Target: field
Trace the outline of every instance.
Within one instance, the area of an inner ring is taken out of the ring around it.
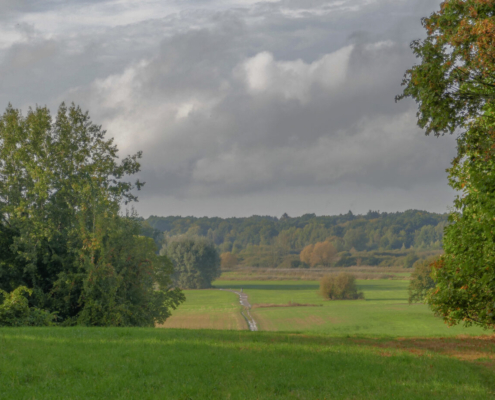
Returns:
[[[333,338],[322,335],[294,334],[271,332],[120,328],[2,328],[0,332],[0,386],[2,399],[263,399],[450,399],[486,400],[495,397],[495,344],[493,340],[471,339],[390,340],[384,339]]]
[[[197,329],[215,329],[236,330],[247,329],[247,324],[240,312],[241,307],[237,296],[230,292],[215,290],[185,290],[186,302],[180,306],[166,322],[159,327],[172,328]]]
[[[359,289],[365,293],[365,300],[349,301],[323,301],[317,294],[317,281],[216,281],[216,287],[238,289],[247,294],[253,307],[251,311],[262,332],[248,332],[236,294],[219,290],[190,290],[185,292],[187,300],[162,327],[169,329],[119,328],[0,328],[0,399],[284,399],[411,399],[495,399],[495,336],[478,328],[447,327],[423,305],[407,305],[407,280],[358,280]],[[307,306],[292,306],[296,303]]]
[[[449,327],[433,315],[425,304],[408,305],[407,292],[408,281],[394,280],[358,280],[358,288],[364,292],[365,300],[347,301],[324,301],[318,296],[318,281],[218,281],[214,282],[217,288],[243,289],[253,307],[251,313],[258,324],[260,330],[274,331],[316,333],[334,336],[427,337],[450,337],[462,334],[477,335],[488,334],[480,328]],[[223,329],[247,329],[247,325],[240,315],[240,307],[235,294],[218,290],[186,291],[187,302],[174,312],[172,317],[166,323],[164,327]],[[261,305],[288,305],[289,302],[316,305],[312,307],[257,307]]]

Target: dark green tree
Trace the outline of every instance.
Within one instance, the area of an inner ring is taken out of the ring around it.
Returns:
[[[220,276],[220,257],[214,245],[205,238],[181,236],[181,237],[172,238],[162,249],[161,254],[166,255],[172,262],[174,266],[174,274],[173,276],[174,284],[183,289],[199,289],[210,288],[213,281]]]
[[[58,312],[59,321],[67,323],[82,322],[94,325],[152,325],[152,319],[161,320],[166,313],[160,306],[150,313],[154,317],[141,320],[128,318],[132,303],[138,308],[147,307],[151,309],[155,296],[153,284],[127,280],[145,276],[137,272],[151,259],[152,277],[165,298],[168,294],[174,305],[181,300],[180,294],[161,285],[157,277],[171,273],[170,268],[152,258],[152,252],[148,245],[141,248],[136,234],[137,222],[120,216],[120,205],[136,200],[133,190],[142,187],[141,182],[129,183],[124,178],[139,171],[141,152],[118,161],[118,151],[112,139],[106,139],[104,130],[91,122],[89,115],[74,105],[66,107],[63,103],[54,119],[44,106],[29,110],[26,116],[10,106],[0,118],[0,242],[3,259],[0,265],[0,289],[10,292],[21,285],[33,290],[29,300],[31,306]],[[112,285],[120,288],[112,299],[98,296],[93,289],[112,276],[117,279]],[[147,296],[135,296],[135,292],[121,288],[134,284],[146,288]],[[111,254],[119,254],[120,259],[133,260],[125,265],[119,265],[109,258]],[[101,312],[88,317],[89,305],[100,307]],[[126,240],[127,246],[121,247],[115,237],[117,233]],[[141,300],[148,304],[138,305]],[[125,282],[116,283],[119,278]]]

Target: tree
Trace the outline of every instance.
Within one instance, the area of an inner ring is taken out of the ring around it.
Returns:
[[[174,268],[173,280],[176,285],[183,289],[199,289],[210,288],[213,281],[220,276],[220,258],[216,250],[214,245],[205,238],[199,237],[193,237],[181,236],[172,239],[163,249],[161,253],[165,255],[173,262]]]
[[[495,49],[493,45],[495,36],[494,0],[446,0],[441,5],[441,10],[432,14],[429,18],[423,18],[422,23],[427,32],[427,39],[413,41],[411,47],[415,55],[421,59],[421,63],[406,71],[403,83],[406,87],[402,95],[397,96],[396,101],[411,96],[418,102],[418,125],[426,130],[427,134],[433,133],[437,135],[455,132],[457,128],[463,128],[475,118],[486,117],[486,106],[495,103]]]
[[[229,252],[225,252],[220,255],[221,261],[221,268],[224,269],[228,269],[226,270],[233,268],[238,265],[238,260],[236,255]]]
[[[421,59],[421,63],[407,71],[403,83],[406,87],[402,95],[396,98],[412,97],[419,103],[418,124],[429,134],[453,133],[459,129],[463,130],[458,140],[458,152],[449,171],[449,184],[461,193],[454,202],[454,209],[449,218],[450,224],[445,228],[444,241],[445,254],[435,265],[432,276],[438,286],[426,296],[430,307],[450,325],[462,322],[466,325],[475,324],[486,327],[495,327],[495,235],[495,217],[494,213],[495,195],[495,156],[494,152],[495,142],[495,39],[495,0],[451,0],[442,2],[441,10],[422,20],[427,32],[427,39],[411,43],[414,53]]]
[[[404,267],[407,268],[411,268],[413,267],[415,263],[419,258],[415,252],[412,252],[408,253],[404,260]]]
[[[125,181],[125,176],[139,172],[141,153],[126,157],[118,164],[118,151],[112,139],[105,139],[106,132],[91,122],[89,115],[74,105],[67,107],[62,103],[54,119],[46,107],[31,108],[26,116],[10,106],[0,118],[0,242],[3,261],[0,265],[0,289],[11,292],[21,285],[33,291],[29,299],[30,306],[58,313],[59,322],[70,324],[79,322],[94,325],[154,325],[154,320],[161,321],[167,314],[165,307],[178,305],[182,300],[180,292],[169,289],[166,276],[172,271],[163,262],[153,257],[154,251],[138,237],[140,226],[134,219],[120,216],[120,205],[137,200],[132,190],[141,188],[143,184],[137,180],[134,184]],[[147,309],[147,318],[127,318],[131,311]],[[133,285],[139,286],[145,293],[139,296],[128,288]],[[115,255],[119,255],[119,261],[128,260],[125,266],[117,263]],[[125,238],[126,246],[122,246],[117,237]],[[155,301],[160,295],[166,306]],[[146,276],[138,271],[144,272],[144,264],[148,264]],[[107,286],[99,292],[94,288]]]
[[[320,293],[323,298],[329,300],[347,300],[360,299],[364,298],[363,294],[357,291],[357,288],[355,282],[355,276],[348,273],[342,273],[338,274],[331,274],[323,276],[320,281]]]
[[[430,290],[435,288],[435,283],[431,276],[433,271],[433,267],[438,260],[438,257],[434,257],[423,260],[419,260],[414,263],[414,268],[409,285],[409,303],[426,301],[425,300]]]
[[[317,265],[330,266],[335,259],[337,252],[333,244],[328,241],[320,242],[315,245],[312,252],[310,260],[310,265],[313,266]]]
[[[344,241],[348,249],[354,248],[358,251],[365,250],[367,241],[367,237],[365,233],[362,229],[357,228],[353,229],[349,229],[344,236]]]
[[[433,276],[438,286],[430,295],[428,301],[433,310],[444,317],[449,324],[456,324],[462,321],[466,325],[474,324],[489,328],[495,328],[495,148],[495,127],[489,123],[488,118],[477,122],[463,135],[458,140],[459,151],[463,156],[458,155],[454,160],[452,167],[449,171],[450,185],[461,192],[455,201],[455,207],[450,216],[451,224],[445,228],[444,244],[445,254],[434,270]]]
[[[300,254],[300,261],[308,265],[311,265],[311,259],[314,247],[314,245],[310,244],[303,248],[303,249]]]

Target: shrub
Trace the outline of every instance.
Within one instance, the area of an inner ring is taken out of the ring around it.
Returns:
[[[24,286],[20,286],[10,293],[0,290],[0,294],[3,298],[3,302],[0,306],[0,326],[48,326],[53,324],[53,320],[56,318],[55,314],[36,308],[30,308],[25,294],[31,295],[32,291]]]
[[[412,272],[411,279],[409,286],[409,303],[418,302],[422,302],[425,300],[426,296],[431,289],[435,288],[436,285],[434,281],[431,276],[434,263],[438,261],[438,257],[431,257],[423,260],[419,260],[414,263],[414,271]]]
[[[339,274],[331,274],[323,276],[320,281],[320,293],[323,298],[330,300],[347,300],[360,299],[364,298],[363,293],[358,291],[355,282],[355,276],[348,273],[341,273]]]
[[[404,267],[407,268],[412,268],[414,264],[419,258],[415,252],[411,252],[405,257],[404,262]]]

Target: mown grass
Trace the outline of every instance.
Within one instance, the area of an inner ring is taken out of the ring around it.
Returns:
[[[411,352],[407,346],[397,346],[397,341],[347,338],[330,338],[326,336],[267,332],[118,328],[2,328],[0,332],[0,398],[5,399],[331,399],[450,399],[494,399],[495,377],[494,371],[482,363],[495,355],[495,342],[484,340],[478,347],[482,358],[474,362],[450,357],[423,346],[421,352]],[[464,341],[445,339],[443,343],[453,347]]]
[[[325,301],[318,295],[319,283],[314,281],[215,281],[215,287],[241,289],[248,294],[251,305],[262,304],[286,304],[290,301],[303,304],[322,304],[322,307],[272,307],[255,308],[250,312],[257,322],[260,330],[309,332],[337,336],[355,335],[366,336],[411,337],[450,337],[462,334],[479,335],[491,333],[476,327],[465,328],[461,326],[447,327],[440,318],[435,317],[426,305],[422,304],[409,305],[407,289],[409,282],[396,280],[357,280],[358,288],[364,292],[365,300]]]
[[[159,327],[168,328],[201,329],[218,329],[237,330],[248,329],[247,323],[240,313],[240,307],[238,296],[231,292],[215,290],[185,290],[186,302],[182,304],[164,324]]]

